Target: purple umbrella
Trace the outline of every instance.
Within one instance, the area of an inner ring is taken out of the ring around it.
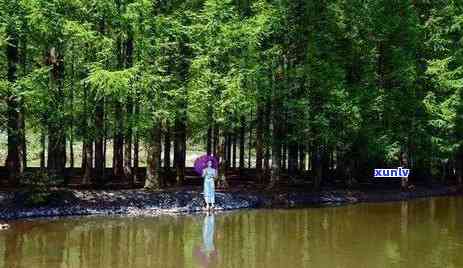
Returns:
[[[202,173],[203,169],[207,167],[207,163],[209,160],[212,161],[212,166],[213,168],[218,169],[218,160],[215,156],[205,154],[207,155],[203,155],[196,159],[194,163],[194,168],[195,172],[201,176],[202,176]]]

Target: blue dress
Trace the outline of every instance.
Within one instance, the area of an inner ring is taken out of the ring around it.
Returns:
[[[215,203],[215,194],[214,177],[215,177],[217,173],[216,169],[208,167],[203,170],[204,186],[204,194],[205,202],[208,203]]]

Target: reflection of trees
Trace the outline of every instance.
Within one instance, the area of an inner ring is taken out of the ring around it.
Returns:
[[[5,236],[5,245],[4,266],[7,267],[15,268],[17,267],[21,267],[22,252],[22,248],[23,240],[22,235],[15,232],[8,232]]]
[[[187,233],[182,232],[184,225],[191,225],[192,217],[181,217],[177,218],[171,217],[147,218],[107,218],[92,217],[90,218],[81,218],[45,221],[41,220],[21,223],[17,223],[0,238],[0,248],[4,248],[4,267],[53,267],[57,266],[64,267],[122,267],[145,266],[149,264],[156,268],[161,262],[183,263],[183,241]],[[171,267],[179,267],[182,265],[175,265]]]
[[[32,227],[31,223],[19,223],[14,225],[14,228],[8,231],[3,242],[5,247],[4,263],[5,267],[59,267],[61,263],[65,260],[64,249],[68,238],[66,234],[63,235],[61,227],[54,229],[47,225],[39,223],[40,228]],[[32,248],[36,259],[32,260],[28,248]]]
[[[218,267],[356,267],[376,267],[380,264],[386,267],[463,267],[463,259],[459,253],[462,249],[461,242],[463,235],[461,210],[463,206],[463,198],[437,198],[427,200],[373,204],[362,204],[350,206],[306,209],[246,211],[216,214],[213,223],[213,248],[218,252],[209,266]],[[194,267],[198,263],[193,254],[196,246],[203,244],[202,229],[205,224],[203,216],[192,216],[140,218],[91,218],[48,221],[33,221],[13,224],[11,229],[4,231],[0,237],[0,248],[4,254],[0,266],[7,267],[54,267],[61,263],[61,267]]]

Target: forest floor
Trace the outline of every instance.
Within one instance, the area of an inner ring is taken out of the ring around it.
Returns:
[[[170,213],[196,213],[202,211],[204,204],[200,186],[187,186],[183,187],[174,187],[167,190],[157,191],[149,191],[142,189],[108,190],[83,190],[77,189],[55,188],[45,193],[34,193],[22,190],[0,190],[0,220],[10,220],[23,218],[89,215],[112,215],[116,214],[149,216]],[[463,195],[462,189],[454,186],[441,185],[425,186],[417,186],[411,191],[402,191],[398,188],[354,189],[325,189],[316,192],[299,187],[285,186],[270,190],[254,188],[243,185],[236,185],[226,190],[217,190],[216,197],[216,205],[218,210],[225,210],[251,208],[282,208],[339,205],[366,202],[381,202],[396,201],[435,196],[444,196]]]

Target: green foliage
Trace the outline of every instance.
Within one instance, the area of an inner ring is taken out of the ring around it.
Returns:
[[[96,90],[96,97],[101,98],[104,96],[109,96],[120,101],[125,101],[130,92],[131,82],[133,75],[133,69],[127,69],[119,71],[110,71],[98,68],[94,68],[90,73],[88,77],[83,83],[87,82],[91,84],[92,88]]]
[[[106,115],[105,130],[109,138],[120,131],[117,120],[123,121],[123,128],[136,128],[144,139],[149,140],[151,128],[171,126],[176,118],[185,119],[190,138],[203,137],[206,129],[213,123],[226,132],[236,131],[243,116],[250,122],[250,113],[258,107],[270,105],[272,116],[282,115],[283,141],[327,147],[346,157],[355,156],[371,166],[377,163],[395,164],[401,152],[408,151],[416,162],[426,162],[432,154],[433,161],[452,158],[461,144],[463,129],[462,111],[463,65],[463,11],[458,1],[393,1],[378,0],[292,1],[270,1],[264,0],[240,2],[230,0],[168,1],[135,0],[131,1],[35,0],[31,1],[6,1],[0,5],[0,97],[1,130],[6,130],[6,96],[17,96],[23,99],[28,126],[43,131],[52,124],[57,124],[78,139],[95,138],[94,114],[97,103],[104,102]],[[13,38],[19,39],[20,60],[16,82],[6,82],[6,47]],[[126,105],[130,100],[140,108],[137,115],[129,113],[122,119],[113,113],[117,104]],[[63,85],[53,79],[56,66],[63,67]],[[52,65],[51,50],[58,52],[59,64]]]

